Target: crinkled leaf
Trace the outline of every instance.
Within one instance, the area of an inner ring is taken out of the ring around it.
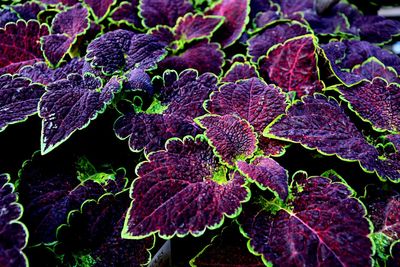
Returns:
[[[8,23],[5,28],[0,28],[0,74],[17,72],[21,67],[35,63],[35,62],[43,60],[42,52],[40,46],[40,39],[41,37],[49,34],[48,26],[44,24],[40,25],[38,21],[31,20],[27,22],[21,20],[15,23]]]
[[[169,114],[151,114],[141,113],[137,114],[133,113],[127,113],[117,120],[114,125],[114,130],[118,138],[122,139],[129,138],[129,146],[133,152],[140,152],[143,148],[147,152],[159,150],[163,148],[167,140],[173,137],[183,137],[187,135],[195,135],[201,132],[194,124],[193,121],[183,118],[177,114],[167,115]]]
[[[339,86],[338,89],[342,95],[344,100],[348,102],[351,109],[355,111],[363,120],[370,122],[375,129],[379,131],[384,131],[386,130],[397,134],[400,130],[400,84],[388,83],[387,81],[381,78],[376,78],[371,81],[364,81],[351,87]]]
[[[264,132],[265,136],[293,142],[297,142],[308,148],[315,149],[325,154],[334,154],[346,160],[356,160],[360,161],[363,167],[369,171],[373,171],[377,166],[378,153],[375,148],[366,141],[364,137],[339,105],[334,99],[327,99],[324,95],[316,94],[317,95],[305,97],[300,101],[294,103],[287,111],[286,115],[280,117],[267,127]]]
[[[174,45],[172,44],[175,40],[175,35],[172,28],[167,26],[161,25],[158,26],[150,30],[150,34],[155,37],[161,42],[170,47]]]
[[[270,158],[264,157],[257,157],[250,163],[243,161],[238,161],[237,165],[240,171],[249,179],[257,184],[257,186],[264,190],[269,189],[276,193],[284,202],[288,195],[288,172],[274,160]]]
[[[105,15],[107,15],[110,10],[111,6],[117,1],[115,0],[100,0],[102,1],[94,0],[84,0],[85,3],[90,7],[92,12],[94,16],[96,21],[99,21],[103,19]]]
[[[189,42],[198,39],[206,38],[210,38],[214,32],[216,30],[220,27],[223,21],[222,17],[211,16],[207,16],[199,14],[193,14],[189,13],[183,17],[178,19],[177,23],[174,29],[175,37],[177,40],[181,40],[185,42]]]
[[[235,82],[239,80],[252,78],[253,77],[258,77],[258,74],[256,68],[252,65],[248,63],[235,62],[231,67],[226,73],[224,77],[223,77],[221,81],[224,82]]]
[[[258,0],[251,0],[250,3],[250,18],[255,18],[258,13],[268,11],[271,9],[271,5],[272,6],[270,1]]]
[[[201,267],[218,266],[250,267],[260,267],[265,266],[261,260],[250,253],[246,246],[246,239],[242,236],[234,225],[232,225],[223,229],[220,235],[214,237],[209,245],[208,245],[194,258],[190,262],[191,266]]]
[[[374,57],[383,63],[387,67],[393,67],[398,74],[400,71],[400,57],[376,46],[364,41],[348,40],[344,40],[342,43],[337,41],[322,45],[322,47],[329,62],[332,70],[339,79],[348,86],[357,83],[363,79],[364,77],[349,71],[354,67],[361,64],[371,57]]]
[[[260,74],[266,79],[268,79],[286,91],[295,91],[298,97],[305,95],[309,95],[319,91],[323,88],[323,85],[319,78],[319,72],[317,64],[316,46],[314,36],[308,35],[307,36],[297,37],[290,39],[283,44],[277,45],[269,50],[267,55],[259,60],[260,70]]]
[[[290,190],[292,195],[286,205],[260,198],[259,204],[253,204],[245,210],[239,218],[243,232],[250,240],[249,244],[254,254],[261,255],[265,263],[271,263],[277,266],[370,266],[372,262],[371,257],[373,250],[373,246],[369,237],[371,230],[369,221],[365,218],[366,212],[364,207],[358,200],[353,197],[353,191],[347,185],[335,182],[323,177],[298,178],[296,176]]]
[[[224,217],[235,217],[241,212],[241,203],[248,200],[250,192],[246,189],[244,177],[237,173],[227,173],[227,169],[219,164],[218,158],[214,156],[213,151],[202,135],[196,138],[188,137],[182,140],[176,139],[170,139],[166,146],[166,150],[148,154],[148,161],[138,166],[137,171],[138,178],[133,183],[131,193],[132,203],[129,209],[122,234],[123,238],[140,238],[158,232],[161,237],[168,238],[174,235],[183,236],[189,234],[200,235],[208,228],[213,229],[217,228],[223,223]]]
[[[76,157],[65,155],[61,159],[58,157],[44,157],[36,153],[31,160],[25,162],[20,173],[20,181],[19,188],[20,198],[25,210],[23,219],[30,231],[30,244],[49,243],[56,240],[56,229],[62,224],[67,222],[67,216],[70,211],[77,209],[87,200],[92,199],[97,199],[102,195],[108,192],[115,193],[122,190],[126,182],[123,175],[117,174],[95,173],[84,173],[88,176],[85,181],[80,181],[78,175],[79,168]]]
[[[189,0],[141,0],[140,3],[140,14],[144,20],[144,24],[149,28],[154,27],[157,25],[161,25],[174,26],[178,18],[184,16],[185,14],[193,11],[193,7]]]
[[[195,122],[205,129],[205,134],[211,144],[215,149],[217,154],[221,157],[222,161],[230,165],[234,165],[236,161],[252,157],[257,148],[257,136],[253,131],[253,129],[249,122],[234,115],[224,115],[222,116],[208,114],[195,119]]]
[[[170,56],[161,61],[158,65],[160,70],[164,70],[171,69],[178,71],[182,71],[186,69],[191,68],[198,70],[200,74],[201,73],[211,72],[219,75],[222,71],[223,59],[224,55],[220,48],[219,44],[213,43],[201,42],[192,46],[179,55]]]
[[[194,135],[200,132],[200,128],[196,126],[193,120],[196,117],[204,114],[205,112],[202,106],[203,102],[207,99],[210,93],[217,90],[217,76],[207,73],[198,76],[197,72],[193,70],[187,70],[178,75],[176,72],[166,71],[163,76],[164,84],[160,90],[161,94],[158,97],[159,99],[143,113],[136,114],[132,112],[122,116],[114,123],[114,130],[117,136],[122,139],[129,138],[129,142],[130,148],[134,151],[146,150],[146,152],[159,150],[163,148],[166,140],[172,137],[183,137],[187,135]]]
[[[38,62],[33,65],[24,67],[19,71],[19,75],[23,77],[29,78],[32,82],[47,85],[58,80],[67,78],[67,74],[74,73],[82,74],[83,70],[84,60],[80,58],[75,58],[63,65],[55,69],[49,68],[47,64],[43,62]]]
[[[42,96],[39,106],[39,116],[43,119],[42,124],[42,133],[41,137],[42,143],[41,151],[44,154],[49,152],[70,137],[70,135],[76,131],[84,128],[100,113],[104,112],[105,108],[114,99],[114,94],[120,90],[120,81],[116,78],[112,78],[103,86],[100,78],[96,77],[90,73],[83,76],[79,74],[70,74],[67,79],[60,80],[48,85],[46,89],[46,93]]]
[[[127,80],[124,84],[123,89],[124,87],[124,91],[130,91],[141,90],[147,93],[151,96],[153,95],[154,91],[153,85],[152,85],[150,76],[142,69],[131,69],[126,76]]]
[[[373,57],[372,57],[361,64],[356,66],[352,69],[352,73],[357,75],[364,79],[371,81],[376,77],[380,77],[384,79],[389,83],[400,83],[400,78],[397,73],[396,70],[391,67],[387,67],[381,62],[377,59]]]
[[[68,6],[72,6],[79,2],[79,0],[42,0],[43,3],[48,4],[55,4],[53,5],[61,3],[64,5]]]
[[[248,52],[251,57],[253,62],[257,62],[259,58],[265,56],[270,48],[277,44],[282,43],[294,37],[303,35],[308,33],[309,31],[307,28],[299,23],[293,22],[289,23],[285,23],[270,27],[259,33],[253,37],[249,39],[248,44]]]
[[[206,102],[205,106],[210,113],[222,115],[233,114],[248,121],[254,128],[257,133],[261,133],[266,126],[270,123],[278,116],[285,113],[285,109],[288,106],[285,94],[281,92],[281,90],[273,85],[268,85],[258,78],[250,78],[252,79],[238,81],[235,83],[229,83],[222,85],[219,89],[219,91],[212,94],[209,101]]]
[[[0,77],[0,131],[5,129],[6,126],[10,124],[20,122],[26,120],[28,116],[35,114],[37,111],[38,104],[41,97],[45,91],[43,86],[39,84],[33,84],[29,79],[21,77],[6,74],[1,76]]]
[[[267,138],[263,136],[259,136],[258,138],[259,144],[258,142],[258,147],[264,156],[281,156],[285,153],[287,145],[285,142],[278,140]]]
[[[222,1],[213,6],[212,8],[206,11],[206,15],[213,15],[226,17],[225,18],[224,22],[215,35],[215,40],[221,44],[225,48],[231,45],[240,38],[249,20],[249,15],[250,9],[249,5],[251,0],[222,0]]]
[[[40,14],[38,13],[44,9],[43,6],[38,3],[32,2],[27,2],[18,5],[12,6],[12,9],[17,13],[20,18],[26,21],[33,19],[37,19],[37,15]]]
[[[384,17],[380,16],[372,15],[367,15],[365,16],[360,16],[356,18],[352,24],[352,26],[357,28],[359,34],[361,39],[371,43],[375,43],[378,44],[388,42],[394,37],[400,35],[400,21],[388,19]]]
[[[85,32],[89,26],[88,13],[87,9],[80,4],[78,4],[62,12],[57,14],[52,22],[52,34],[42,38],[42,48],[44,52],[44,55],[51,64],[56,66],[63,58],[69,50],[71,46],[75,41],[77,36]]]
[[[57,233],[57,238],[61,243],[55,247],[58,254],[63,254],[65,259],[72,259],[63,263],[68,266],[75,266],[83,264],[84,259],[90,259],[94,262],[91,266],[101,267],[116,266],[141,266],[148,263],[151,255],[148,250],[153,248],[154,238],[150,237],[145,239],[132,241],[121,238],[121,231],[123,226],[126,210],[130,201],[128,192],[125,191],[116,195],[107,194],[103,196],[97,201],[95,200],[87,202],[77,211],[72,212],[69,216],[67,225],[61,227]]]
[[[87,50],[88,51],[86,57],[94,67],[101,68],[105,74],[110,75],[122,70],[126,70],[134,68],[141,68],[146,69],[151,68],[165,55],[165,45],[152,35],[142,34],[136,34],[133,32],[125,30],[116,30],[105,34],[104,34],[90,43]]]
[[[138,6],[139,0],[133,0],[129,2],[122,2],[118,7],[114,9],[110,15],[110,19],[114,22],[119,23],[117,24],[124,22],[136,28],[142,28],[140,16],[139,18],[138,13],[139,11]]]
[[[5,267],[24,266],[29,266],[28,261],[22,250],[26,246],[28,237],[28,232],[25,226],[18,220],[22,217],[23,210],[22,206],[17,202],[18,198],[14,190],[14,185],[9,182],[10,178],[8,174],[1,174],[0,177],[0,232],[0,265]]]

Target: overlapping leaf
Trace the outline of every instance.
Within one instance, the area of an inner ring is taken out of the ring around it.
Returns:
[[[240,38],[249,20],[249,16],[250,8],[249,9],[250,0],[223,0],[216,4],[208,10],[206,12],[207,15],[213,15],[226,17],[222,25],[215,35],[215,40],[221,44],[225,48],[233,44],[236,40]]]
[[[316,46],[314,37],[310,35],[306,35],[301,37],[297,37],[287,40],[284,44],[278,45],[270,49],[267,55],[259,60],[260,69],[260,73],[264,78],[269,80],[277,85],[286,91],[295,91],[299,97],[306,95],[312,94],[319,91],[323,88],[323,84],[320,80],[319,71],[317,64]]]
[[[71,74],[65,79],[54,82],[46,87],[46,92],[42,97],[39,106],[39,115],[42,119],[41,151],[44,154],[49,152],[70,137],[70,135],[76,131],[84,128],[101,113],[105,110],[106,106],[111,102],[115,95],[120,89],[120,80],[114,77],[109,80],[107,84],[103,85],[101,79],[89,73],[84,75],[76,74]]]
[[[51,64],[56,66],[63,58],[69,50],[71,46],[75,41],[76,37],[84,33],[89,26],[88,13],[87,9],[80,4],[78,4],[56,15],[52,22],[51,34],[42,38],[42,48],[44,52],[45,57]]]
[[[106,194],[99,199],[86,202],[79,210],[72,212],[69,216],[67,225],[64,225],[58,230],[57,237],[61,243],[56,246],[57,253],[63,255],[65,259],[63,263],[67,266],[74,266],[83,264],[86,262],[92,262],[91,266],[142,266],[148,263],[151,255],[148,250],[153,247],[154,239],[152,236],[142,240],[127,240],[121,238],[121,232],[125,217],[126,209],[129,205],[129,195],[127,190],[117,194]]]
[[[178,139],[171,139],[166,146],[166,150],[148,154],[148,160],[137,167],[137,178],[132,185],[131,196],[133,200],[127,216],[122,234],[123,237],[135,239],[145,237],[157,232],[161,237],[169,238],[176,234],[181,237],[190,233],[196,236],[202,234],[206,228],[215,229],[221,225],[225,216],[234,217],[238,215],[241,209],[241,203],[247,201],[249,197],[249,191],[244,187],[245,179],[238,173],[227,172],[226,168],[222,166],[204,137],[200,135],[195,138],[187,137],[182,140]]]
[[[370,222],[365,218],[366,212],[365,208],[358,200],[353,197],[353,191],[345,184],[331,181],[330,179],[318,176],[307,178],[301,173],[295,176],[290,190],[291,196],[286,205],[276,201],[269,201],[261,198],[258,204],[253,204],[244,211],[239,218],[243,234],[250,239],[249,244],[253,253],[261,256],[265,264],[269,263],[279,266],[368,266],[372,263],[371,256],[373,252],[373,246],[369,236],[371,232]]]
[[[195,135],[200,132],[200,128],[196,126],[192,119],[205,113],[202,107],[203,102],[207,99],[210,93],[217,90],[217,80],[216,76],[209,73],[203,74],[199,76],[195,70],[186,70],[179,75],[175,72],[168,71],[163,74],[164,84],[160,90],[160,94],[154,100],[153,104],[144,112],[140,113],[130,112],[120,117],[114,124],[114,130],[117,136],[122,139],[129,138],[129,145],[132,151],[139,151],[143,149],[147,152],[158,150],[163,148],[166,140],[172,137],[183,137],[186,135]]]
[[[309,33],[308,29],[300,23],[294,22],[285,22],[274,25],[257,34],[253,37],[249,39],[248,44],[248,53],[252,58],[252,62],[257,62],[259,58],[265,56],[270,48],[278,44],[283,43],[288,40],[292,38],[297,36],[301,36]]]
[[[386,67],[384,64],[374,57],[367,59],[366,61],[361,64],[356,66],[352,69],[352,73],[359,76],[361,78],[370,81],[377,77],[380,77],[384,79],[389,83],[400,83],[400,78],[397,73],[395,69],[391,67]]]
[[[184,16],[185,14],[193,11],[193,7],[189,0],[141,0],[140,3],[140,15],[143,17],[145,25],[150,28],[155,26],[160,25],[174,26],[178,18]]]
[[[62,160],[58,157],[41,157],[36,153],[30,161],[25,162],[20,174],[20,179],[19,190],[21,202],[24,206],[25,211],[24,216],[24,221],[30,230],[30,244],[47,243],[55,241],[56,237],[56,229],[62,224],[67,222],[67,216],[70,211],[77,209],[86,201],[90,199],[97,199],[102,195],[108,192],[114,193],[122,190],[126,183],[123,176],[119,174],[118,175],[102,173],[83,173],[78,176],[78,167],[76,157],[64,156]]]
[[[253,77],[258,77],[258,74],[256,68],[252,65],[248,63],[236,62],[235,62],[226,73],[222,79],[220,80],[223,82],[235,82],[239,80],[245,79],[249,79]]]
[[[26,120],[28,116],[30,116],[36,113],[39,101],[45,90],[43,85],[32,83],[30,79],[6,74],[1,76],[0,77],[0,131],[5,129],[7,125],[20,122]]]
[[[117,1],[113,0],[104,0],[100,1],[92,0],[84,0],[85,3],[90,7],[92,12],[94,16],[96,21],[100,21],[107,15],[110,10],[111,6]]]
[[[218,43],[209,43],[206,41],[202,41],[191,46],[181,53],[177,55],[172,55],[166,58],[159,63],[159,69],[164,71],[170,69],[175,70],[179,72],[191,68],[198,70],[200,74],[201,73],[211,72],[218,75],[222,72],[222,67],[224,60],[224,55]]]
[[[379,131],[384,131],[386,130],[397,134],[400,130],[400,84],[389,83],[385,80],[378,77],[369,82],[370,81],[365,81],[348,88],[349,87],[342,86],[338,87],[339,92],[341,93],[343,97],[349,104],[350,108],[356,112],[362,119],[370,122],[375,129]]]
[[[99,37],[89,44],[86,57],[94,67],[101,68],[105,74],[110,75],[121,71],[125,71],[132,68],[139,68],[146,69],[154,67],[156,63],[164,57],[165,53],[165,44],[158,39],[151,35],[143,34],[136,34],[133,32],[125,30],[114,30],[116,31],[109,32]]]
[[[242,161],[237,162],[238,169],[249,179],[257,184],[262,190],[269,189],[276,193],[284,202],[288,195],[288,175],[287,171],[274,160],[270,158],[264,157],[257,157],[249,163]]]
[[[24,266],[28,266],[28,260],[22,250],[26,246],[28,238],[28,232],[25,226],[18,220],[22,217],[23,210],[22,206],[17,202],[18,198],[14,190],[14,185],[9,182],[10,178],[8,174],[1,174],[0,177],[0,250],[0,265],[5,267]]]
[[[364,169],[369,172],[375,171],[379,177],[385,180],[389,179],[397,182],[399,178],[398,171],[400,167],[396,159],[388,157],[381,158],[376,148],[367,142],[362,134],[350,120],[338,103],[333,99],[327,99],[324,95],[316,94],[313,96],[304,97],[301,101],[296,102],[290,107],[285,115],[280,117],[268,126],[264,131],[264,135],[268,137],[283,140],[300,143],[307,148],[316,149],[321,153],[330,155],[335,154],[340,158],[349,161],[359,161]],[[394,158],[398,155],[392,155]]]
[[[49,30],[46,24],[41,25],[38,21],[31,20],[27,22],[21,20],[15,23],[8,23],[5,28],[0,28],[0,74],[17,72],[22,66],[33,64],[38,61],[42,61],[43,59],[42,52],[40,46],[40,38],[49,34]]]
[[[263,262],[249,252],[246,246],[246,239],[242,236],[239,233],[236,225],[231,225],[222,230],[221,234],[213,238],[210,244],[205,247],[198,255],[190,261],[191,266],[196,267],[221,266],[250,267],[260,267],[264,266]]]
[[[257,148],[257,136],[254,132],[249,122],[234,115],[229,115],[231,114],[221,116],[217,115],[210,115],[208,114],[195,119],[196,123],[205,129],[205,135],[210,141],[210,143],[215,149],[216,154],[221,157],[221,160],[229,165],[234,165],[237,160],[243,160],[252,157]]]
[[[371,57],[375,57],[387,67],[391,67],[395,69],[398,74],[400,70],[400,59],[397,55],[393,54],[386,50],[382,49],[364,41],[346,40],[340,42],[339,41],[331,42],[322,46],[326,56],[330,63],[331,68],[334,73],[340,80],[340,81],[348,86],[355,84],[362,80],[364,77],[353,72],[349,72],[354,66],[361,64]]]
[[[116,24],[126,23],[129,25],[133,26],[135,28],[142,28],[140,16],[139,18],[138,13],[139,11],[138,6],[139,0],[134,0],[127,2],[123,2],[111,12],[109,19],[113,22],[118,23]]]

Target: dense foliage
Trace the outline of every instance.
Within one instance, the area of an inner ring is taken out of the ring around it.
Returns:
[[[307,0],[104,0],[69,0],[11,1],[2,2],[0,12],[0,139],[0,219],[0,266],[144,266],[149,264],[166,238],[172,241],[172,266],[400,266],[400,132],[400,57],[389,50],[388,45],[400,39],[400,21],[376,15],[378,7],[391,1],[360,2]]]

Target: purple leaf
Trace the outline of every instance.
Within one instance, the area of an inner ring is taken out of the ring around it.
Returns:
[[[86,57],[94,67],[99,68],[107,75],[111,75],[120,71],[123,71],[134,68],[139,68],[146,69],[154,67],[157,62],[163,58],[166,52],[165,49],[165,45],[152,35],[142,34],[136,34],[133,32],[125,30],[117,30],[104,34],[89,44]]]
[[[375,78],[371,81],[364,81],[350,87],[340,86],[337,88],[342,95],[342,98],[349,103],[349,107],[361,117],[365,121],[367,121],[372,124],[373,128],[378,131],[384,131],[386,130],[397,134],[400,130],[400,85],[392,83],[390,84],[385,80],[381,78]]]
[[[26,227],[18,220],[21,218],[23,211],[23,206],[17,203],[18,199],[17,195],[14,191],[14,185],[8,182],[11,180],[8,174],[0,174],[0,230],[1,235],[0,242],[0,265],[5,267],[20,266],[29,266],[28,261],[22,250],[26,246],[28,238],[28,232]]]
[[[75,258],[75,261],[69,262],[68,266],[78,265],[82,262],[84,257],[93,259],[95,262],[94,266],[144,266],[150,261],[151,255],[149,251],[154,245],[154,237],[150,237],[142,240],[127,240],[121,238],[121,231],[123,226],[126,210],[130,201],[128,191],[124,191],[115,195],[109,194],[104,195],[98,200],[94,200],[84,203],[80,210],[70,213],[67,225],[63,225],[57,232],[57,238],[60,242],[56,247],[57,254],[63,254],[66,259]]]
[[[354,67],[361,64],[371,57],[374,57],[383,63],[387,67],[393,67],[398,74],[400,71],[400,59],[397,55],[393,54],[386,50],[382,49],[364,41],[345,40],[342,42],[331,42],[322,46],[322,47],[329,62],[332,70],[340,81],[348,86],[355,84],[362,80],[364,77],[348,71]],[[336,59],[342,59],[339,61]]]
[[[116,78],[110,79],[108,83],[103,86],[100,78],[96,78],[93,74],[88,73],[83,76],[78,74],[69,74],[67,79],[60,80],[48,85],[46,89],[46,93],[43,95],[39,104],[39,116],[43,119],[42,124],[41,148],[42,154],[46,154],[70,137],[76,130],[80,130],[86,127],[90,122],[96,118],[99,113],[103,113],[106,107],[112,100],[114,96],[120,89],[120,81]]]
[[[175,36],[172,28],[163,25],[159,25],[154,28],[150,30],[150,34],[156,38],[161,42],[165,44],[165,46],[171,46],[171,45],[175,40]]]
[[[356,18],[352,24],[352,26],[357,28],[359,34],[361,39],[371,43],[381,44],[382,43],[390,42],[394,36],[400,36],[400,21],[393,20],[380,16],[370,15],[365,16],[360,16]]]
[[[73,210],[79,209],[84,202],[90,199],[97,199],[105,193],[115,193],[121,191],[126,184],[124,173],[111,174],[92,172],[94,173],[87,172],[81,173],[82,168],[80,168],[76,157],[69,155],[63,155],[61,161],[59,157],[40,156],[40,153],[35,153],[31,160],[26,161],[20,171],[20,181],[19,190],[21,201],[25,208],[24,219],[30,231],[30,244],[49,243],[56,240],[56,230],[62,224],[66,223],[68,214]]]
[[[216,4],[210,9],[206,11],[206,15],[213,15],[225,17],[224,22],[215,35],[215,40],[221,44],[223,48],[225,48],[231,45],[240,38],[249,20],[250,6],[250,0],[223,0]]]
[[[201,267],[218,266],[250,267],[261,267],[265,266],[262,261],[250,253],[246,245],[246,239],[241,235],[239,233],[238,229],[234,225],[230,225],[222,230],[221,234],[213,238],[210,244],[206,246],[203,250],[190,261],[191,266]]]
[[[176,40],[180,40],[184,42],[188,42],[199,39],[206,38],[210,38],[217,29],[222,25],[223,21],[223,17],[211,16],[204,16],[206,15],[188,13],[183,17],[179,18],[175,27],[174,26],[174,31]]]
[[[27,2],[25,3],[13,6],[12,7],[13,10],[17,13],[20,18],[26,21],[30,20],[34,20],[37,19],[37,15],[40,14],[38,13],[44,9],[43,6],[37,3],[33,2]]]
[[[164,71],[168,69],[172,69],[178,71],[182,71],[191,68],[198,70],[202,75],[202,73],[211,72],[218,75],[222,72],[222,67],[224,60],[224,55],[220,48],[219,44],[213,43],[209,43],[204,41],[194,45],[187,49],[181,54],[167,57],[158,64],[160,69]]]
[[[258,73],[255,67],[249,63],[245,62],[246,63],[236,62],[235,62],[226,73],[224,77],[220,80],[223,82],[235,82],[240,80],[252,78],[254,77],[258,77]]]
[[[320,16],[312,12],[304,12],[304,18],[313,30],[315,34],[322,35],[337,35],[341,36],[347,33],[350,34],[350,31],[347,17],[341,13],[331,14]]]
[[[200,135],[195,138],[186,137],[182,140],[178,139],[170,139],[166,145],[166,150],[148,154],[148,161],[139,165],[137,169],[138,178],[133,183],[131,193],[132,203],[129,209],[122,234],[123,238],[134,239],[143,238],[157,232],[162,238],[170,238],[175,235],[184,236],[190,233],[195,236],[201,235],[207,228],[214,229],[222,225],[225,216],[231,218],[237,216],[241,210],[241,204],[249,199],[250,193],[245,186],[245,179],[238,173],[227,173],[226,168],[220,165],[218,158],[214,156],[212,149],[208,144],[204,137]]]
[[[39,101],[45,90],[43,86],[38,84],[33,84],[29,79],[21,77],[20,77],[7,74],[0,76],[0,131],[4,130],[7,126],[7,125],[24,121],[30,116],[36,113]]]
[[[40,25],[38,21],[31,20],[27,22],[21,20],[15,23],[8,23],[5,28],[0,28],[0,74],[9,73],[11,74],[17,72],[22,66],[33,64],[38,61],[42,61],[43,59],[39,41],[41,37],[49,34],[48,26],[44,24]]]
[[[42,48],[44,52],[45,57],[52,65],[57,66],[58,64],[64,57],[69,50],[72,45],[76,40],[76,37],[82,34],[89,28],[88,11],[80,4],[78,4],[56,15],[52,22],[52,34],[42,38]]]
[[[195,135],[200,132],[199,128],[195,126],[193,119],[205,113],[202,104],[208,97],[210,93],[217,90],[217,77],[209,73],[198,76],[197,72],[193,70],[186,70],[179,75],[175,72],[168,71],[163,74],[164,84],[160,90],[161,94],[154,100],[153,104],[143,113],[136,114],[132,112],[122,116],[114,123],[114,130],[117,136],[121,139],[129,138],[129,145],[132,151],[139,151],[145,148],[145,152],[155,151],[164,148],[164,144],[170,137],[183,137],[187,135]]]
[[[364,202],[367,208],[369,217],[373,223],[375,233],[382,233],[389,237],[391,241],[398,240],[400,235],[400,197],[399,193],[393,190],[384,190],[379,187],[370,185],[366,187],[366,193],[364,198]]]
[[[305,95],[309,95],[319,91],[323,88],[323,84],[319,78],[319,72],[317,64],[316,44],[313,35],[307,35],[287,40],[284,44],[277,45],[269,50],[267,55],[259,60],[260,70],[260,74],[266,79],[268,79],[286,91],[295,91],[298,97]]]
[[[154,91],[150,76],[142,69],[131,69],[126,75],[127,80],[123,85],[124,91],[132,91],[141,90],[147,93],[151,96],[153,95]]]
[[[144,25],[149,28],[156,27],[154,26],[161,25],[174,26],[178,18],[183,16],[188,13],[193,11],[193,7],[189,0],[141,0],[140,3],[140,15],[144,20]]]
[[[0,27],[3,28],[4,28],[5,25],[10,22],[15,22],[19,19],[16,13],[17,12],[15,12],[9,8],[8,8],[5,7],[0,10]]]
[[[329,179],[322,177],[298,178],[299,173],[295,176],[290,192],[292,192],[287,204],[281,203],[260,198],[261,205],[254,204],[246,209],[239,218],[243,234],[250,239],[249,248],[255,255],[261,255],[265,263],[273,264],[277,266],[371,266],[373,246],[369,236],[371,234],[370,223],[365,217],[366,213],[365,208],[353,195],[353,190],[343,183],[333,182]]]
[[[263,153],[263,155],[267,157],[271,156],[276,157],[282,156],[285,153],[287,144],[285,142],[264,137],[265,136],[259,136],[258,139],[259,142],[258,145],[259,150]]]
[[[288,195],[288,172],[274,160],[270,158],[264,157],[256,157],[249,163],[242,161],[237,161],[237,166],[241,173],[247,178],[251,181],[256,183],[258,187],[262,189],[262,190],[269,189],[274,192],[284,201],[285,201]]]
[[[215,149],[216,154],[221,158],[221,160],[231,166],[234,165],[237,160],[243,160],[252,157],[257,148],[257,137],[253,130],[252,126],[245,120],[233,115],[224,115],[222,116],[208,114],[195,119],[195,122],[205,129],[205,134],[211,144]]]
[[[118,24],[125,23],[135,28],[142,28],[141,20],[138,15],[139,10],[138,7],[139,0],[133,0],[129,2],[123,2],[116,8],[111,12],[110,17],[109,19],[113,22]]]
[[[335,153],[338,157],[347,161],[359,161],[364,170],[371,172],[376,171],[379,177],[384,180],[389,179],[395,181],[399,179],[397,172],[400,166],[390,159],[381,160],[375,147],[369,144],[340,106],[334,99],[327,99],[324,95],[316,94],[313,96],[309,96],[302,99],[302,102],[295,102],[288,110],[286,115],[280,117],[267,127],[264,131],[264,136],[292,142],[300,143],[305,147],[311,149],[316,149],[323,154],[331,155]]]
[[[287,22],[285,23],[276,25],[268,28],[251,38],[248,42],[248,52],[251,57],[253,62],[257,62],[259,58],[265,56],[270,48],[277,44],[282,43],[294,37],[303,35],[308,33],[309,31],[306,27],[299,23],[295,22]]]
[[[221,86],[218,92],[212,94],[209,101],[206,102],[205,106],[210,113],[222,115],[233,114],[248,121],[254,128],[257,133],[261,133],[265,127],[280,115],[285,113],[285,110],[288,104],[285,94],[278,88],[273,85],[268,85],[258,78],[252,78],[247,80],[241,80],[235,83],[228,83]]]
[[[272,2],[278,4],[283,15],[288,16],[292,15],[293,13],[306,11],[307,10],[315,10],[315,1],[313,0],[272,0]]]
[[[115,0],[104,0],[100,1],[96,0],[84,0],[85,3],[90,7],[93,14],[96,22],[98,22],[102,20],[109,12],[111,8],[111,6],[117,1]]]
[[[19,71],[19,75],[23,77],[29,78],[32,82],[47,85],[58,80],[67,78],[67,74],[74,73],[82,74],[83,70],[84,60],[80,58],[74,58],[66,64],[54,69],[49,68],[47,64],[43,62],[38,62],[31,66],[25,66]]]
[[[50,4],[55,5],[60,3],[67,6],[72,6],[78,3],[80,1],[78,0],[42,0],[42,2],[46,4]]]
[[[281,17],[280,15],[279,6],[275,4],[274,4],[272,5],[271,5],[270,9],[266,11],[258,13],[256,17],[254,18],[253,23],[255,28],[261,28],[273,23],[274,21],[278,21]]]
[[[374,57],[367,59],[366,61],[361,64],[356,66],[352,69],[352,73],[359,76],[363,79],[365,79],[371,81],[376,77],[380,77],[384,79],[389,83],[400,83],[400,78],[397,73],[396,70],[391,67],[386,67],[384,64]]]

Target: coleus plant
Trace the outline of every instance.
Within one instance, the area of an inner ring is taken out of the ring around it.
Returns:
[[[400,202],[398,183],[400,179],[400,58],[386,48],[400,37],[400,21],[382,17],[346,1],[282,0],[156,0],[126,1],[47,0],[43,1],[4,1],[0,11],[0,141],[4,143],[0,176],[0,266],[151,266],[160,259],[154,257],[166,238],[172,241],[172,266],[396,266],[400,264]],[[20,146],[37,130],[36,152]],[[21,154],[5,161],[17,149]],[[191,241],[191,249],[185,249],[184,241]]]

